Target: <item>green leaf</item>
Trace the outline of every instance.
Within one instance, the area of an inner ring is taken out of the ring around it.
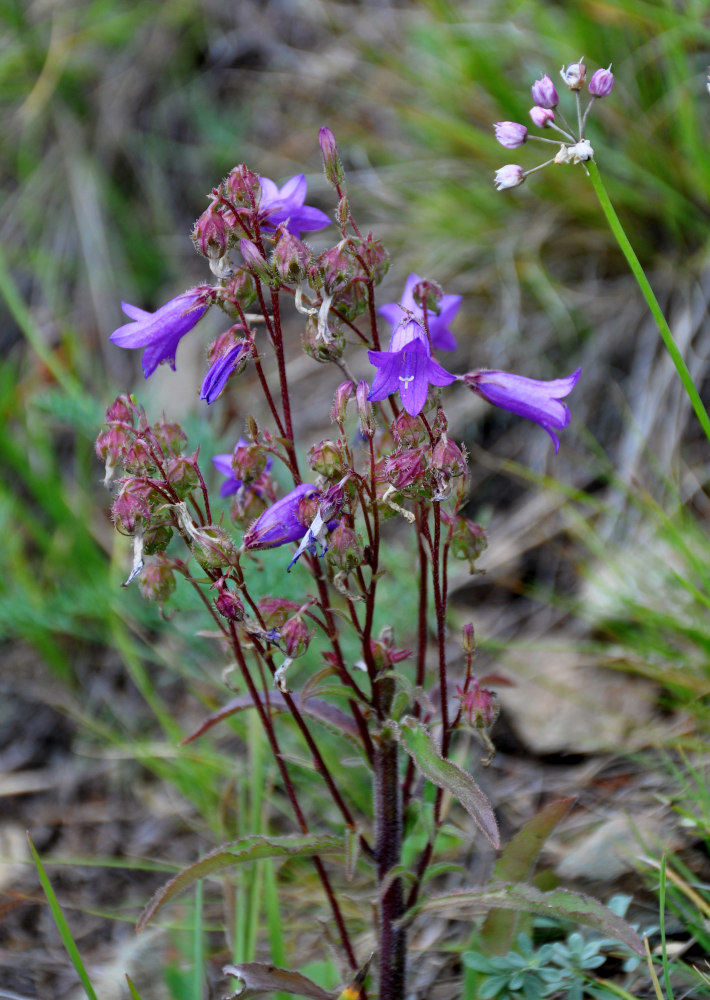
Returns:
[[[275,967],[273,965],[256,962],[249,962],[236,965],[227,965],[223,967],[223,973],[241,979],[244,985],[224,999],[227,1000],[246,1000],[250,997],[264,993],[277,991],[318,1000],[334,1000],[338,993],[329,993],[300,973]]]
[[[493,880],[507,883],[527,881],[531,875],[540,852],[549,835],[571,806],[574,796],[552,802],[544,808],[518,832],[508,844],[494,866],[492,876]],[[518,925],[518,914],[509,910],[491,909],[480,931],[478,943],[482,951],[487,954],[503,955],[511,948]]]
[[[488,838],[494,847],[498,847],[500,842],[498,828],[490,802],[471,775],[452,762],[443,759],[430,733],[420,721],[410,715],[402,719],[399,724],[390,723],[395,736],[412,758],[422,774],[438,787],[450,791],[472,817],[481,830]]]
[[[139,994],[129,976],[126,973],[125,976],[131,997],[131,1000],[141,1000],[140,994]]]
[[[97,1000],[96,994],[90,981],[82,960],[51,884],[29,834],[28,840],[31,853],[36,866],[41,883],[63,943],[79,977],[85,992],[89,1000]]]
[[[141,931],[160,908],[169,900],[199,879],[237,864],[256,861],[263,858],[326,855],[342,855],[344,851],[342,840],[336,837],[307,834],[298,834],[273,837],[251,836],[220,846],[199,861],[182,870],[155,893],[139,917],[136,927],[137,932]]]
[[[574,921],[593,928],[625,944],[639,955],[645,955],[643,943],[636,931],[625,921],[597,900],[583,894],[561,889],[543,892],[527,884],[494,884],[482,890],[459,890],[433,897],[414,908],[409,915],[421,912],[465,912],[476,914],[498,908],[529,911],[547,916]]]

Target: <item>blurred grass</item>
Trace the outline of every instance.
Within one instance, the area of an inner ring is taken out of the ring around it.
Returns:
[[[151,307],[205,275],[187,237],[208,189],[239,159],[278,178],[317,165],[315,130],[327,120],[340,142],[354,202],[396,253],[391,287],[415,267],[467,293],[467,353],[489,337],[488,362],[534,358],[539,378],[552,374],[585,345],[593,358],[599,334],[584,307],[579,288],[604,289],[625,272],[582,171],[546,170],[512,193],[494,194],[492,172],[509,157],[493,140],[492,121],[527,119],[531,81],[584,54],[590,69],[613,62],[616,90],[595,109],[589,130],[607,185],[644,264],[672,290],[701,280],[706,273],[710,206],[709,118],[705,76],[710,57],[710,4],[611,0],[486,2],[430,0],[410,6],[180,0],[172,4],[3,0],[0,4],[0,115],[6,140],[0,147],[3,246],[0,383],[0,639],[32,645],[43,662],[75,692],[85,679],[76,651],[111,646],[149,709],[136,721],[120,705],[75,708],[86,737],[142,763],[191,803],[207,842],[280,820],[278,798],[266,809],[264,791],[273,780],[251,721],[233,720],[203,746],[174,751],[186,727],[174,715],[171,679],[178,676],[207,713],[225,696],[182,589],[169,643],[154,610],[120,587],[128,551],[112,537],[92,443],[106,401],[136,380],[138,358],[110,347],[106,336],[120,320],[121,298]],[[682,458],[662,470],[671,485],[656,495],[631,495],[623,475],[615,486],[618,505],[637,508],[632,575],[627,549],[585,515],[577,525],[590,587],[612,604],[588,613],[600,636],[599,655],[652,678],[707,731],[710,644],[707,512],[676,489],[683,474]],[[320,892],[307,875],[301,882],[263,862],[235,878],[232,938],[239,961],[256,954],[258,928],[264,927],[275,959],[288,951],[275,890],[286,888],[295,913],[299,894]],[[383,584],[387,607],[407,608],[410,567],[404,551],[396,557]],[[206,453],[228,449],[231,431],[192,412],[187,428]],[[355,780],[335,738],[318,733],[332,751],[334,772],[366,809],[369,788]],[[283,587],[283,559],[278,551],[263,557],[262,593]],[[598,385],[618,376],[608,355],[599,359]],[[245,763],[235,766],[229,733],[249,749]],[[231,782],[235,782],[238,816],[224,806]],[[598,479],[610,484],[616,477],[599,458]],[[303,768],[306,793],[316,796],[317,780]],[[518,155],[527,168],[538,160],[527,146]],[[292,668],[294,680],[314,666],[306,659]],[[286,725],[288,752],[304,753]],[[603,395],[589,392],[591,421]],[[407,644],[404,610],[396,637]],[[301,569],[289,578],[297,594]],[[601,446],[615,449],[613,430]]]

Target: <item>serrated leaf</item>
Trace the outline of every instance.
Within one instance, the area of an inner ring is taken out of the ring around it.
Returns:
[[[300,973],[290,970],[285,970],[269,964],[254,962],[223,966],[223,973],[240,979],[244,983],[238,990],[223,998],[223,1000],[247,1000],[251,997],[268,992],[281,992],[309,998],[313,1000],[334,1000],[339,992],[329,993]]]
[[[531,876],[540,851],[552,831],[574,802],[574,796],[551,802],[530,820],[511,840],[495,863],[492,875],[493,881],[506,882],[526,882]],[[482,950],[487,954],[503,955],[511,948],[518,925],[518,915],[510,910],[493,909],[489,913],[480,931],[479,940]]]
[[[402,719],[399,724],[392,724],[395,736],[412,758],[422,774],[438,787],[449,790],[472,817],[481,830],[488,838],[494,847],[498,847],[500,842],[498,828],[491,804],[472,776],[454,763],[443,759],[430,733],[418,719],[409,716]]]
[[[164,904],[197,880],[237,864],[251,862],[264,858],[324,855],[342,855],[344,850],[342,841],[338,837],[307,834],[296,834],[274,837],[252,836],[220,846],[199,861],[182,870],[155,893],[139,917],[135,930],[140,932]]]
[[[442,911],[459,916],[463,913],[479,914],[494,908],[500,908],[529,911],[547,916],[569,920],[588,926],[624,943],[640,956],[645,955],[643,942],[633,927],[593,897],[563,889],[542,892],[528,884],[493,884],[482,890],[458,890],[433,897],[417,906],[411,913]]]

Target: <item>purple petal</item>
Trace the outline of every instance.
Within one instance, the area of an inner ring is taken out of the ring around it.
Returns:
[[[214,362],[208,371],[203,381],[200,393],[200,399],[205,400],[209,406],[218,399],[225,387],[231,375],[243,354],[248,350],[248,345],[243,342],[239,342]]]

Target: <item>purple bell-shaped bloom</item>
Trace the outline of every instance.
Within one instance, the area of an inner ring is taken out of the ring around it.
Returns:
[[[240,341],[214,361],[206,374],[201,387],[200,399],[206,401],[208,405],[216,401],[223,391],[230,377],[251,352],[251,345],[246,341]]]
[[[581,367],[567,377],[553,380],[536,380],[506,372],[494,370],[477,370],[460,377],[472,390],[494,405],[537,422],[549,435],[555,444],[555,454],[559,449],[559,441],[553,430],[565,428],[570,423],[570,412],[566,405],[559,401],[571,393],[580,377]]]
[[[195,288],[172,299],[153,313],[148,312],[127,303],[122,303],[123,312],[133,321],[116,329],[110,336],[111,341],[121,348],[145,348],[142,358],[143,375],[148,378],[161,363],[168,363],[175,371],[175,356],[179,340],[197,324],[204,314],[209,304],[205,298],[206,288]]]
[[[304,204],[307,190],[307,182],[304,174],[300,174],[291,178],[279,189],[273,181],[265,177],[260,177],[261,191],[261,198],[259,202],[259,218],[262,228],[269,231],[275,230],[279,224],[285,223],[288,231],[298,239],[302,231],[312,231],[321,229],[329,225],[331,220],[325,213],[318,209]]]
[[[432,358],[426,333],[420,323],[413,318],[400,323],[392,335],[389,351],[368,351],[369,360],[378,370],[367,398],[371,401],[379,401],[398,391],[405,410],[412,416],[417,416],[425,406],[429,385],[446,386],[455,381],[457,376],[451,374]]]
[[[457,342],[449,327],[460,307],[462,300],[462,295],[445,294],[440,298],[438,315],[431,311],[427,313],[428,326],[432,347],[438,350],[456,350]],[[385,303],[377,311],[391,324],[393,334],[396,329],[409,314],[423,324],[423,309],[414,302],[413,294],[415,286],[422,281],[419,275],[412,273],[408,276],[400,303]]]
[[[244,534],[242,543],[246,549],[262,549],[275,547],[294,541],[299,541],[306,533],[309,527],[298,518],[301,501],[320,497],[319,491],[312,485],[303,483],[297,486],[262,513]]]

